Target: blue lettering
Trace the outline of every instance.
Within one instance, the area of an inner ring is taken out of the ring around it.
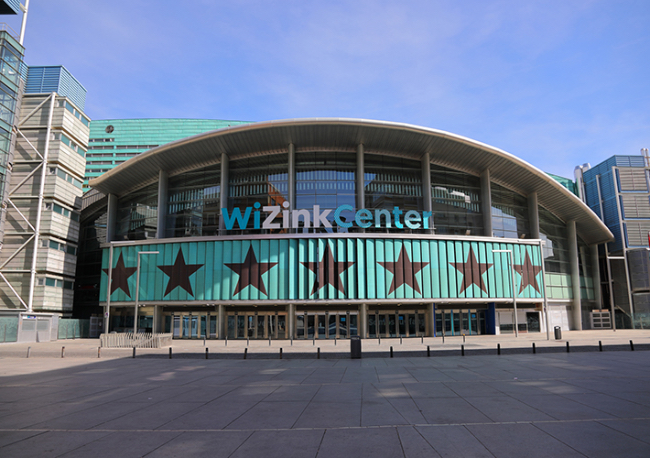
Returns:
[[[352,223],[345,222],[340,219],[341,213],[344,211],[352,211],[355,209],[351,206],[346,204],[347,205],[342,205],[337,208],[334,215],[334,219],[338,226],[346,228],[352,227]]]
[[[229,215],[227,207],[221,209],[223,219],[224,217],[225,226],[226,230],[232,230],[236,220],[240,229],[245,229],[248,223],[252,209],[250,206],[246,208],[244,216],[242,217],[240,208],[236,207],[237,208],[233,208],[232,215]]]

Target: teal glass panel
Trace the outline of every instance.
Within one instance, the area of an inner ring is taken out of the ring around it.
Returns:
[[[386,278],[388,275],[392,275],[381,263],[389,261],[386,257],[385,250],[385,241],[381,239],[374,239],[375,247],[375,258],[376,262],[375,267],[377,275],[376,276],[376,298],[380,299],[382,298],[386,298],[387,285],[390,285],[390,278],[387,284]]]

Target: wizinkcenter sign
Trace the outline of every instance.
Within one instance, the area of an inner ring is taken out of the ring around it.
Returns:
[[[312,211],[305,209],[289,209],[289,202],[284,202],[282,206],[263,206],[258,202],[252,207],[246,207],[243,213],[240,208],[233,208],[231,213],[226,207],[220,210],[225,223],[226,230],[232,230],[237,225],[239,229],[247,229],[252,214],[254,229],[311,228],[332,228],[332,223],[328,218],[333,211],[333,219],[338,227],[349,228],[355,225],[361,228],[369,228],[428,229],[434,226],[430,223],[433,213],[428,211],[420,212],[414,210],[402,211],[399,207],[395,206],[392,211],[384,209],[360,209],[355,212],[353,221],[342,220],[342,212],[354,212],[354,208],[349,205],[342,205],[335,209],[325,209],[321,210],[319,205],[314,205]],[[302,219],[303,225],[299,225]]]

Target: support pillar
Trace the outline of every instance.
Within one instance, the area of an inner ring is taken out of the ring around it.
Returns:
[[[432,303],[427,305],[427,312],[426,314],[427,318],[425,327],[425,331],[428,337],[435,337],[435,305],[436,304]]]
[[[295,305],[290,303],[287,307],[287,320],[288,322],[287,327],[288,333],[287,338],[290,339],[294,337],[295,329],[294,331],[295,323]]]
[[[168,209],[168,172],[161,170],[159,172],[158,192],[157,213],[157,238],[164,238],[167,236],[165,228],[166,228],[166,221]]]
[[[423,210],[427,212],[432,212],[432,196],[431,183],[430,160],[430,153],[426,152],[422,157],[421,163],[422,169],[422,180]],[[434,219],[432,215],[429,221],[429,225],[430,229],[426,233],[434,233]]]
[[[538,202],[538,197],[537,192],[533,192],[528,195],[528,206],[529,224],[529,228],[531,232],[528,238],[536,239],[540,239],[539,219]]]
[[[368,335],[367,313],[368,307],[367,309],[367,304],[359,304],[359,317],[358,330],[358,334],[362,339],[366,339]]]
[[[220,208],[228,208],[229,182],[229,156],[225,153],[221,153],[221,168],[220,173],[221,177],[220,184]],[[219,230],[221,235],[225,235],[225,221],[222,214],[220,215],[219,222]]]
[[[107,211],[107,220],[106,239],[106,243],[109,243],[114,240],[115,234],[117,215],[117,206],[118,200],[116,194],[108,194]]]
[[[357,165],[356,170],[356,206],[357,210],[365,208],[365,178],[364,180],[365,172],[364,147],[363,143],[357,145],[356,162]]]
[[[590,245],[590,258],[592,278],[592,283],[594,291],[594,298],[596,305],[598,309],[603,309],[602,297],[602,293],[600,273],[599,262],[599,253],[598,244]]]
[[[288,197],[290,205],[290,209],[295,209],[296,201],[296,184],[295,161],[295,147],[293,143],[288,144]]]
[[[578,249],[576,228],[576,224],[574,220],[567,222],[567,235],[569,247],[570,269],[573,296],[572,303],[572,313],[574,328],[576,330],[582,330],[581,298],[580,297],[580,280],[578,254]]]
[[[481,205],[481,209],[483,216],[484,236],[492,237],[493,233],[491,213],[492,206],[491,205],[491,189],[489,168],[481,172],[480,179]],[[470,234],[473,235],[481,235],[479,234]]]
[[[226,321],[225,306],[222,304],[218,304],[217,326],[218,340],[225,340],[227,331],[226,328]]]

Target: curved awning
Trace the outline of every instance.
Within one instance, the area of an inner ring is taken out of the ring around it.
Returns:
[[[356,151],[357,144],[363,144],[366,153],[384,154],[419,160],[428,152],[432,163],[477,175],[489,168],[491,180],[522,195],[538,192],[538,203],[564,221],[576,220],[578,233],[587,244],[608,242],[614,238],[607,227],[580,199],[542,171],[516,156],[494,147],[465,137],[434,129],[401,123],[343,118],[308,118],[263,122],[230,127],[190,137],[155,148],[127,161],[90,182],[90,186],[106,194],[112,193],[121,196],[157,181],[161,169],[172,176],[191,170],[219,163],[223,152],[232,160],[252,156],[286,153],[289,143],[294,144],[296,151]]]

